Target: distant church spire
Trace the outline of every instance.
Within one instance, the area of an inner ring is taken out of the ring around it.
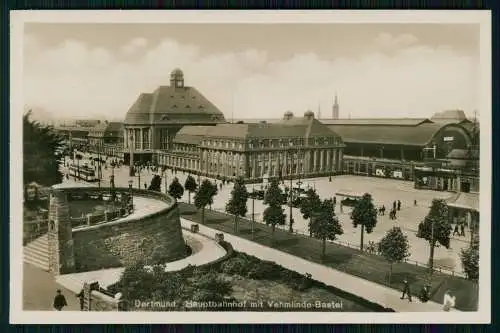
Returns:
[[[335,96],[334,103],[332,107],[332,118],[335,119],[339,119],[339,110],[338,97],[336,92]]]

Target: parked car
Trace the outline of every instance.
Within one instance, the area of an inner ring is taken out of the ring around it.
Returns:
[[[343,206],[348,206],[353,207],[357,204],[358,200],[356,199],[350,198],[346,198],[341,201],[341,202]]]

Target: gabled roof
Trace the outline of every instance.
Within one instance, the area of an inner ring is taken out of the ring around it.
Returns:
[[[424,123],[418,126],[403,126],[381,125],[375,125],[371,126],[365,125],[329,125],[328,127],[341,136],[344,143],[360,143],[383,144],[387,144],[411,146],[424,146],[430,142],[434,136],[443,126],[442,124],[430,123]]]
[[[210,127],[214,126],[183,126],[176,134],[173,141],[176,143],[180,143],[197,145],[200,144],[203,138],[207,133]]]
[[[378,125],[391,126],[417,126],[426,123],[432,123],[432,121],[427,118],[353,118],[351,119],[321,119],[321,122],[328,125],[361,125],[374,126]]]
[[[123,123],[121,122],[103,122],[98,124],[90,129],[89,134],[90,136],[107,137],[121,136],[123,131]]]
[[[278,123],[246,123],[242,124],[232,123],[217,124],[216,126],[184,126],[177,134],[174,141],[195,144],[201,142],[202,137],[243,139],[258,138],[284,138],[307,137],[324,137],[339,136],[333,132],[326,126],[314,118],[308,119],[302,118],[294,118],[287,120],[282,120]]]
[[[212,123],[216,124],[225,121],[223,113],[195,88],[186,86],[182,87],[160,86],[152,93],[141,93],[129,110],[125,118],[125,123],[130,125],[139,124],[152,124],[191,123],[195,124]]]

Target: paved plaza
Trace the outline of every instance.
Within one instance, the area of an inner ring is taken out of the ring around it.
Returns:
[[[385,216],[379,216],[377,225],[371,234],[365,233],[364,241],[365,245],[370,241],[378,242],[392,226],[400,226],[407,235],[411,246],[409,260],[424,264],[428,261],[429,245],[425,240],[415,237],[418,225],[428,212],[432,199],[437,198],[445,199],[451,197],[454,193],[414,189],[412,182],[399,180],[344,175],[332,177],[331,183],[327,177],[302,180],[304,188],[308,186],[315,188],[322,199],[333,197],[336,192],[347,192],[363,193],[367,192],[371,194],[377,207],[383,205],[390,211],[393,201],[400,200],[403,207],[397,213],[397,220],[390,220],[387,211]],[[437,247],[435,251],[435,265],[458,272],[462,272],[461,263],[459,255],[461,249],[468,246],[469,235],[466,229],[466,237],[454,237],[451,241],[451,248]],[[336,212],[343,226],[344,232],[337,240],[343,243],[347,243],[351,246],[358,247],[360,243],[360,229],[353,227],[349,214],[351,209],[345,206],[342,213],[337,203]],[[223,211],[232,189],[231,183],[222,187],[214,199],[213,209]],[[115,179],[115,186],[127,187],[130,179],[128,166],[114,169]],[[294,228],[299,233],[308,234],[308,221],[303,219],[298,208],[292,208],[292,215],[295,221]],[[262,213],[266,207],[261,200],[254,200],[254,214],[256,221],[262,222]],[[174,175],[169,169],[166,173],[168,185],[177,176],[183,186],[188,173],[178,172]],[[149,186],[154,173],[147,171],[142,171],[140,178],[141,188],[144,188],[144,182]],[[103,169],[103,180],[100,186],[108,186],[112,168],[107,169]],[[252,199],[247,203],[248,209],[247,217],[251,218],[252,208]],[[134,187],[138,187],[140,177],[136,176],[132,178]],[[251,192],[254,186],[257,190],[261,185],[247,185],[247,189]],[[188,195],[186,191],[180,201],[188,202]],[[162,191],[165,191],[165,180],[162,178]],[[289,215],[289,206],[284,206],[286,214]],[[418,206],[413,205],[415,199]],[[285,185],[290,184],[286,180]],[[288,225],[282,227],[288,229]],[[289,219],[287,215],[287,224]]]

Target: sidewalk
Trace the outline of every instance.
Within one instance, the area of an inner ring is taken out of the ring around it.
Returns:
[[[198,266],[204,265],[217,260],[225,256],[226,252],[223,247],[213,240],[202,234],[196,234],[186,230],[182,230],[184,238],[193,251],[191,255],[185,258],[172,262],[166,263],[165,271],[179,271],[185,268],[189,265]],[[97,281],[101,287],[105,288],[119,281],[125,268],[120,266],[119,268],[111,268],[85,272],[60,275],[56,277],[56,281],[68,289],[76,293],[82,288],[84,282]]]
[[[403,300],[400,299],[401,293],[396,290],[353,276],[322,265],[311,262],[303,259],[244,239],[225,232],[224,237],[226,241],[230,242],[234,249],[243,252],[253,255],[263,260],[273,261],[291,270],[301,273],[310,273],[313,278],[324,283],[338,288],[352,294],[358,295],[370,301],[399,312],[443,312],[442,305],[431,301],[424,303],[420,302],[417,297],[413,297],[413,302],[409,303],[407,299]],[[209,237],[213,238],[218,231],[200,224],[199,225],[199,232]],[[193,222],[181,217],[181,223],[183,227],[189,228]]]
[[[65,296],[68,306],[63,309],[63,311],[80,311],[79,299],[72,292],[56,282],[55,278],[52,274],[41,269],[26,263],[23,263],[23,310],[28,311],[53,311],[52,303],[57,289],[61,289],[63,295]]]

